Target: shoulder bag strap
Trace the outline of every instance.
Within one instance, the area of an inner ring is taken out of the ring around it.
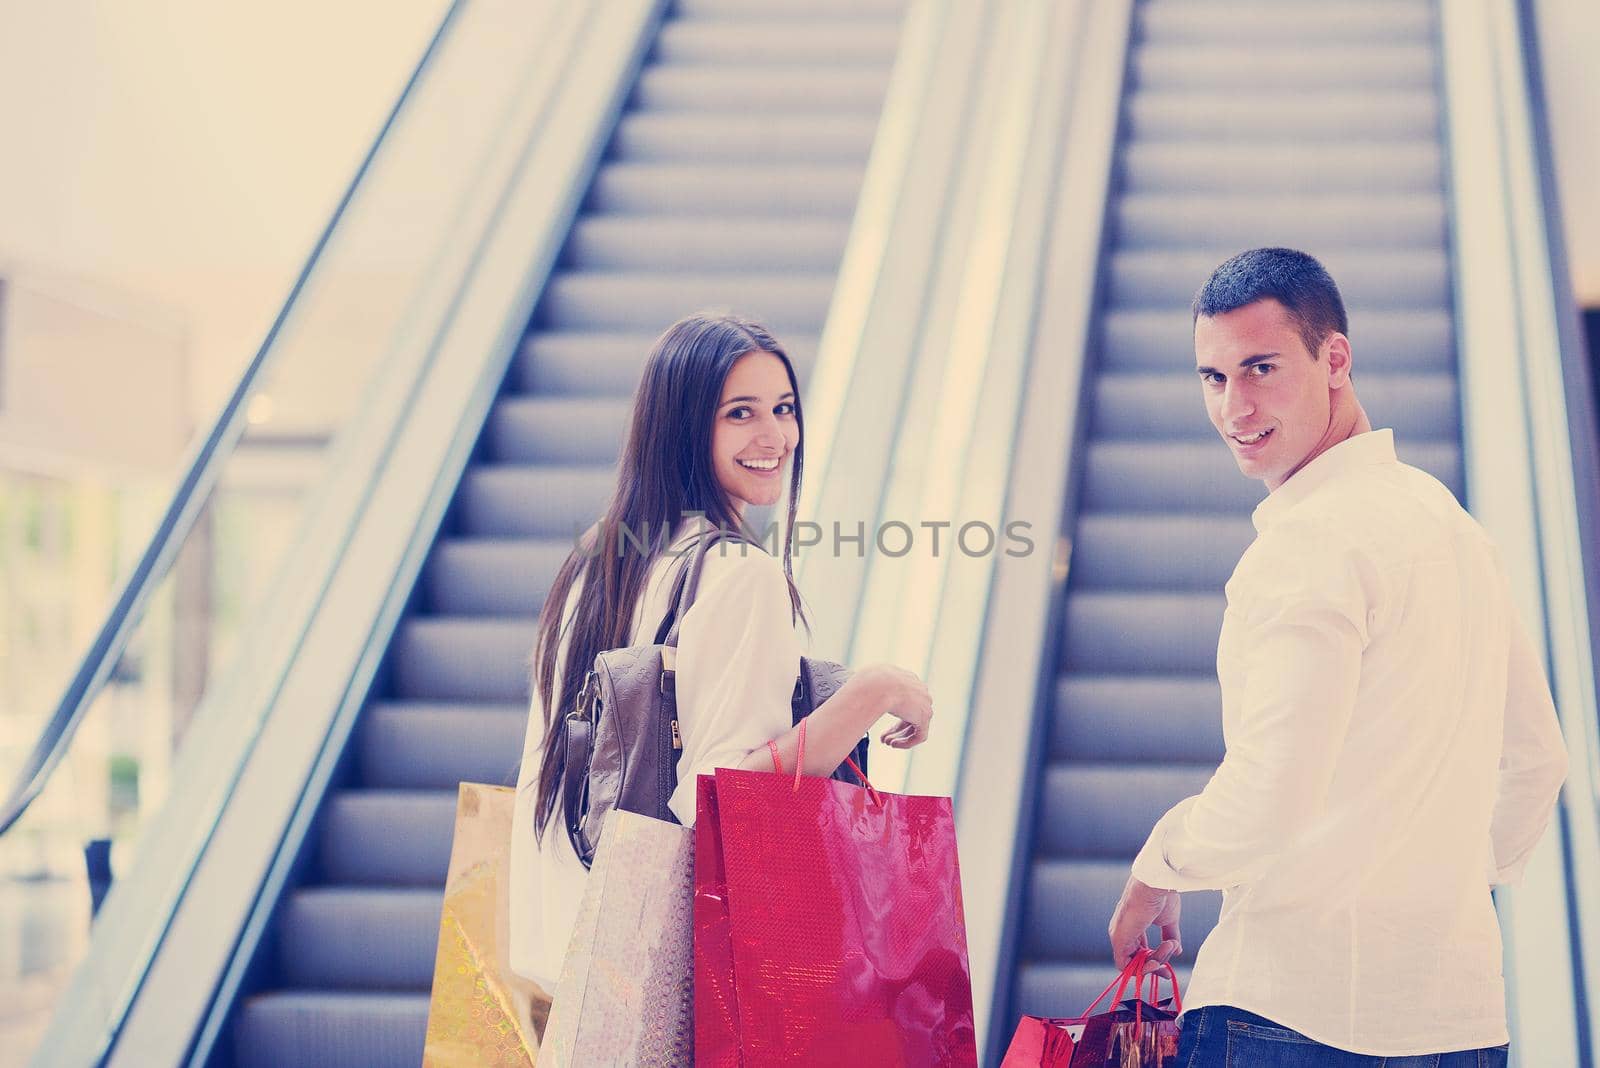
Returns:
[[[592,723],[586,718],[569,717],[566,724],[564,747],[563,790],[566,831],[575,852],[586,868],[592,863],[593,855],[583,837],[581,825],[586,806],[587,779],[592,757],[593,735]]]
[[[707,552],[718,541],[723,539],[727,532],[716,528],[701,534],[692,553],[685,555],[677,582],[674,605],[657,630],[655,644],[676,647],[682,622],[695,599]]]

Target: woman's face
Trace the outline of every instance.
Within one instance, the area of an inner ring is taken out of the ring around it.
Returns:
[[[770,505],[777,502],[787,481],[787,467],[800,436],[794,394],[783,361],[772,353],[757,350],[745,354],[736,362],[726,378],[715,415],[712,442],[713,463],[718,482],[742,518],[747,505]]]

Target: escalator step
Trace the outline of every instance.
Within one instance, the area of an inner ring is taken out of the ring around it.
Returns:
[[[280,1068],[302,1065],[320,1068],[389,1068],[422,1063],[429,1004],[427,993],[396,993],[325,990],[273,991],[244,1000],[236,1015],[233,1042],[236,1068]]]
[[[323,879],[335,884],[353,886],[442,887],[448,869],[457,800],[455,789],[420,791],[378,790],[341,791],[331,798],[321,817],[320,850]]]
[[[462,534],[470,536],[563,538],[572,540],[602,514],[611,492],[612,465],[503,465],[473,465],[465,474],[457,498]]]
[[[1192,3],[1150,2],[1139,5],[1138,22],[1146,45],[1237,43],[1288,45],[1385,45],[1397,43],[1426,44],[1434,23],[1428,3],[1417,0],[1345,0],[1332,4],[1289,4],[1254,0],[1250,2]]]
[[[1327,145],[1237,142],[1232,151],[1220,151],[1217,145],[1177,140],[1130,143],[1121,153],[1125,193],[1185,194],[1206,192],[1278,196],[1289,190],[1300,195],[1389,195],[1401,193],[1436,193],[1440,185],[1441,154],[1437,143],[1429,141],[1403,145],[1385,142],[1353,141],[1340,144],[1340,166],[1329,167]]]
[[[439,540],[432,552],[424,577],[428,610],[445,615],[467,615],[537,617],[558,569],[574,548],[570,538],[453,538]]]
[[[1160,676],[1069,673],[1056,679],[1048,754],[1052,761],[1127,763],[1145,760],[1174,764],[1192,763],[1211,768],[1222,761],[1221,689],[1214,674]]]
[[[1117,241],[1123,250],[1191,248],[1207,249],[1260,247],[1266,245],[1315,248],[1323,250],[1353,246],[1439,249],[1445,238],[1445,206],[1438,194],[1410,193],[1379,197],[1321,196],[1264,198],[1260,196],[1213,194],[1194,195],[1137,195],[1120,198],[1115,213]]]
[[[749,66],[757,78],[768,67],[779,69],[798,66],[810,69],[867,65],[884,71],[892,63],[899,40],[900,24],[897,17],[882,17],[822,19],[809,15],[797,19],[725,20],[670,20],[662,26],[651,58],[658,64],[690,63]]]
[[[724,162],[739,163],[752,160],[806,164],[856,162],[866,157],[876,130],[876,116],[834,115],[794,115],[751,117],[735,112],[714,116],[651,112],[627,114],[620,120],[608,154],[610,160],[633,163],[692,163],[713,167]]]
[[[1036,858],[1098,858],[1129,863],[1144,843],[1157,820],[1175,803],[1202,791],[1215,768],[1184,764],[1167,765],[1142,762],[1125,764],[1050,764],[1045,770],[1036,836]]]
[[[403,621],[397,631],[391,653],[396,694],[405,699],[520,702],[528,700],[529,687],[528,665],[536,634],[536,620],[527,619],[506,620],[474,617],[412,617]]]
[[[1198,593],[1071,591],[1067,597],[1062,664],[1065,670],[1165,674],[1213,670],[1225,603],[1221,590]]]
[[[1237,561],[1257,533],[1247,516],[1225,515],[1092,513],[1080,516],[1069,571],[1074,591],[1117,590],[1217,592],[1229,578]]]
[[[1430,139],[1438,129],[1439,115],[1433,92],[1409,88],[1376,90],[1360,88],[1338,92],[1285,91],[1261,96],[1251,90],[1215,91],[1148,89],[1131,94],[1127,105],[1130,136],[1135,139],[1224,140],[1300,140],[1328,142],[1348,139],[1355,130],[1363,139],[1376,141]]]
[[[676,0],[673,10],[676,17],[686,20],[706,18],[717,19],[768,17],[800,17],[814,15],[868,17],[888,19],[900,17],[905,7],[904,0],[762,0],[758,5],[746,0]]]
[[[503,463],[531,463],[609,465],[616,463],[633,404],[629,396],[609,397],[528,396],[502,396],[494,405],[485,430],[486,460]]]
[[[654,331],[692,311],[728,310],[763,323],[782,339],[786,331],[815,332],[825,318],[834,282],[832,273],[803,274],[713,273],[675,274],[624,272],[575,272],[553,275],[541,303],[541,326],[557,330],[594,329],[610,331]]]
[[[691,163],[672,164],[608,162],[603,164],[588,195],[586,207],[593,212],[669,214],[675,217],[723,217],[762,214],[789,218],[847,216],[856,202],[864,172],[858,161],[823,163],[800,161],[779,165],[757,160],[721,161],[715,168]]]
[[[822,82],[807,72],[799,72],[779,67],[762,71],[759,77],[751,77],[748,71],[721,67],[680,65],[650,68],[642,72],[631,99],[632,107],[647,114],[689,111],[715,114],[741,108],[769,114],[832,112],[856,113],[875,120],[887,88],[888,70],[877,66],[834,71]]]
[[[529,711],[528,702],[518,701],[498,704],[384,701],[372,703],[364,712],[358,729],[361,781],[369,787],[422,790],[440,788],[454,790],[459,781],[515,785]]]
[[[428,991],[432,982],[443,895],[441,885],[428,889],[319,886],[295,890],[284,903],[279,923],[279,963],[288,985],[305,988]]]
[[[831,272],[838,266],[846,241],[849,219],[725,219],[717,220],[631,215],[591,215],[576,222],[562,261],[577,270],[701,272],[757,269],[764,271],[787,270],[816,273]]]
[[[1132,66],[1134,86],[1139,89],[1189,90],[1212,92],[1224,89],[1247,89],[1260,93],[1313,89],[1433,89],[1435,76],[1434,50],[1426,43],[1323,43],[1315,39],[1280,47],[1264,48],[1234,39],[1200,43],[1176,40],[1143,46],[1136,52]],[[1230,26],[1230,33],[1244,33],[1238,26]]]

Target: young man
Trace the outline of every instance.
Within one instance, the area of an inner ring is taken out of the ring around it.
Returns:
[[[1229,580],[1218,658],[1227,749],[1223,763],[1202,792],[1177,804],[1157,824],[1137,859],[1109,930],[1119,965],[1145,945],[1148,925],[1162,928],[1161,961],[1180,951],[1179,892],[1226,890],[1220,921],[1198,955],[1185,1001],[1179,1062],[1187,1068],[1233,1065],[1377,1065],[1382,1057],[1428,1056],[1427,1064],[1505,1064],[1507,1037],[1499,928],[1489,887],[1516,880],[1546,826],[1566,771],[1566,754],[1546,679],[1490,540],[1441,483],[1396,459],[1392,430],[1373,430],[1355,393],[1345,311],[1335,283],[1315,258],[1286,248],[1242,252],[1215,270],[1192,304],[1197,372],[1210,419],[1245,476],[1262,480],[1271,492],[1252,514],[1257,535]]]

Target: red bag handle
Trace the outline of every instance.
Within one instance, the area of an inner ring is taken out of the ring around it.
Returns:
[[[1113,989],[1117,991],[1113,1004],[1120,1002],[1128,981],[1138,968],[1142,968],[1144,961],[1149,956],[1149,950],[1139,949],[1120,973],[1090,1004],[1078,1019],[1090,1017],[1103,1000],[1112,993]]]
[[[802,718],[798,724],[797,757],[792,792],[798,792],[803,774],[807,718]],[[860,780],[875,804],[882,805],[882,799],[865,774],[852,758],[847,756],[845,762]],[[774,771],[779,774],[783,774],[783,768],[775,741],[770,740],[767,744],[774,766]]]
[[[1121,972],[1083,1013],[1083,1018],[1092,1015],[1099,1004],[1115,987],[1116,993],[1111,1007],[1121,1002],[1130,979],[1135,982],[1136,1021],[1142,1022],[1144,967],[1155,954],[1147,948],[1140,948]],[[1169,963],[1162,962],[1159,969],[1151,974],[1152,984],[1152,1004],[1159,1004],[1159,981],[1164,972],[1172,985],[1174,1005],[1178,1013],[1182,1012],[1181,994],[1175,972]]]

